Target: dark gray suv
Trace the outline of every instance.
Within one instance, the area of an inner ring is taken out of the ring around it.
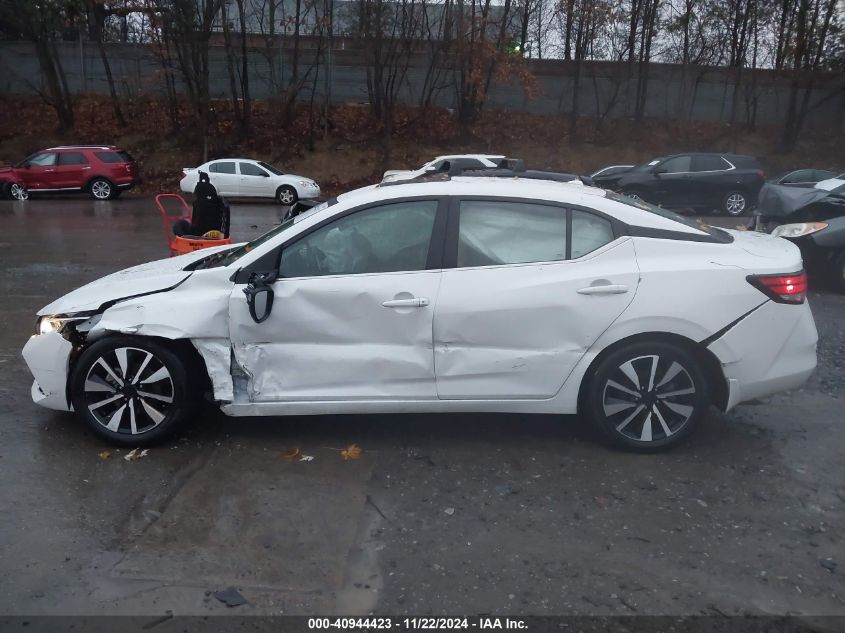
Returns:
[[[758,161],[754,157],[723,153],[686,153],[660,157],[618,173],[594,176],[593,181],[599,186],[666,207],[691,209],[706,212],[714,210],[734,216],[746,214],[757,204],[757,196],[765,180],[764,172]]]

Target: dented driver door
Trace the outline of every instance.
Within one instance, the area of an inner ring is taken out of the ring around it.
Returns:
[[[243,283],[235,285],[230,300],[230,333],[236,365],[233,371],[244,373],[240,394],[236,375],[235,401],[249,402],[436,399],[432,333],[433,317],[442,273],[429,257],[440,202],[428,199],[393,202],[355,210],[309,232],[282,249],[278,279],[271,284],[274,294],[270,317],[257,324],[249,314]]]

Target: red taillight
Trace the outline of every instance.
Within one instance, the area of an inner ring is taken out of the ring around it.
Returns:
[[[185,179],[187,176],[186,172],[182,171],[181,170],[180,179],[180,180]]]
[[[803,271],[791,274],[757,275],[748,276],[747,281],[775,301],[781,303],[801,304],[805,301],[807,288],[807,274]]]
[[[766,176],[764,171],[762,170],[757,170],[757,172],[764,181],[766,177]]]

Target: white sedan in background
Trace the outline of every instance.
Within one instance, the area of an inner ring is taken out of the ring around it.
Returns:
[[[115,444],[139,446],[162,440],[192,418],[192,410],[207,398],[231,416],[472,411],[584,415],[614,442],[631,450],[650,451],[672,446],[692,432],[713,405],[726,412],[739,403],[801,386],[815,368],[817,333],[806,297],[806,278],[797,246],[758,232],[715,229],[602,189],[534,179],[462,176],[440,181],[391,183],[358,189],[298,215],[250,243],[205,250],[124,270],[79,288],[43,308],[23,354],[34,378],[33,401],[53,409],[76,412],[98,435]]]
[[[492,168],[496,167],[505,156],[501,155],[471,154],[465,154],[461,155],[452,155],[440,156],[432,160],[415,170],[386,170],[383,176],[383,182],[412,179],[425,173],[440,170],[445,164],[455,160],[459,160],[468,168],[474,166],[478,169]]]
[[[208,173],[211,182],[215,187],[219,195],[226,197],[250,197],[273,198],[280,204],[289,206],[301,199],[312,199],[320,196],[320,188],[314,180],[293,174],[286,174],[265,162],[241,158],[231,158],[210,161],[195,168],[183,168],[180,187],[183,192],[192,193],[198,181],[200,171]]]

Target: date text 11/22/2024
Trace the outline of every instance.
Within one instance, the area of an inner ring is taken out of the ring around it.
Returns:
[[[524,630],[528,628],[524,620],[517,618],[479,617],[472,618],[460,617],[410,617],[400,618],[378,617],[368,617],[364,618],[308,618],[308,630],[332,629],[361,630],[389,630],[393,629],[402,630],[473,630]]]

